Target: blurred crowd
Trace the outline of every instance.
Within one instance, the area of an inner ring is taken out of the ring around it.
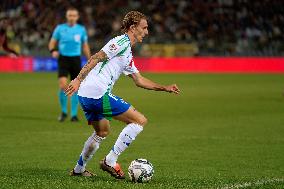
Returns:
[[[110,0],[106,1],[100,0],[56,0],[52,1],[36,0],[3,0],[0,6],[0,19],[8,19],[9,24],[5,29],[10,41],[16,42],[21,44],[21,54],[37,54],[40,52],[48,55],[47,44],[53,30],[56,25],[64,22],[66,7],[73,6],[80,10],[80,22],[87,27],[90,44],[93,50],[97,50],[112,36],[119,34],[120,30],[120,22],[125,13],[130,10],[138,10],[146,14],[149,18],[149,26],[150,34],[146,41],[149,44],[155,43],[159,44],[164,43],[197,43],[199,50],[197,55],[214,55],[225,56],[229,55],[242,56],[284,56],[284,1],[280,0],[260,0],[256,1],[248,0],[180,0],[176,1],[156,0]]]

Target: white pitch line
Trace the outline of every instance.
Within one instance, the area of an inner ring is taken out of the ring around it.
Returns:
[[[238,183],[230,185],[227,185],[223,187],[219,187],[218,189],[238,189],[245,188],[253,186],[259,186],[267,184],[276,183],[281,183],[283,182],[284,184],[284,178],[273,178],[269,179],[263,179],[255,181],[250,182]]]

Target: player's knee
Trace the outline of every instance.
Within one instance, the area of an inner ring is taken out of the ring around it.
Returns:
[[[109,126],[107,127],[98,127],[96,130],[98,136],[102,137],[106,137],[110,132]]]
[[[148,121],[146,117],[145,116],[141,116],[137,121],[138,124],[142,126],[145,126],[146,125]]]
[[[95,130],[98,136],[102,137],[106,137],[110,132],[110,128],[109,121],[105,119],[102,120],[98,122],[94,122],[92,123],[93,127]]]

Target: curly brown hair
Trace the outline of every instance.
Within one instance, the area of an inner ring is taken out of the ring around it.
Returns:
[[[138,11],[131,11],[127,13],[124,18],[122,22],[121,29],[122,32],[124,33],[128,31],[131,25],[135,25],[135,26],[139,24],[140,20],[143,19],[147,20],[147,17],[142,13]]]

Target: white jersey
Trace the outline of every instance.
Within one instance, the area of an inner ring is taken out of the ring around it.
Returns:
[[[95,68],[91,70],[87,76],[82,82],[78,91],[78,95],[82,97],[92,98],[97,99],[101,98],[106,92],[111,92],[113,86],[121,74],[123,73],[127,75],[139,72],[134,64],[132,52],[131,47],[130,40],[127,34],[125,34],[116,37],[110,40],[102,49],[106,54],[108,58],[105,62],[99,62],[95,67]]]

